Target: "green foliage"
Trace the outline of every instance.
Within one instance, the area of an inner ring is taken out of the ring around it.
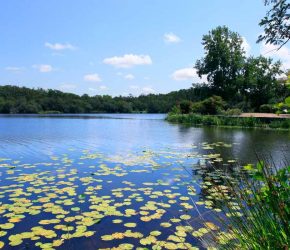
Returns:
[[[141,95],[137,97],[129,96],[123,96],[113,97],[106,95],[101,96],[101,95],[92,96],[84,95],[80,96],[55,90],[31,89],[23,87],[11,86],[0,86],[0,113],[40,113],[44,114],[59,113],[132,113],[136,112],[159,113],[166,113],[170,111],[174,105],[184,100],[192,101],[196,102],[205,99],[211,95],[211,91],[207,85],[197,85],[191,88],[172,92],[168,94],[159,94]]]
[[[235,127],[240,127],[255,128],[253,127],[262,128],[270,128],[290,129],[290,119],[270,119],[251,117],[240,117],[223,115],[223,116],[206,115],[194,114],[176,114],[170,113],[166,119],[170,122],[180,123],[194,125],[210,125],[214,126]]]
[[[280,114],[289,114],[290,112],[290,97],[288,97],[283,101],[285,102],[278,103],[274,105],[275,109],[277,110],[276,112]]]
[[[220,96],[233,107],[239,103],[243,103],[238,107],[246,110],[250,109],[257,111],[262,104],[269,104],[282,101],[289,94],[290,88],[287,88],[287,82],[278,81],[277,77],[282,73],[280,62],[273,62],[273,60],[262,56],[246,58],[244,49],[242,47],[242,38],[238,33],[231,31],[225,26],[220,26],[208,32],[210,33],[203,36],[202,44],[205,50],[205,56],[196,62],[195,67],[200,77],[203,75],[207,76],[209,86],[212,90],[213,94]]]
[[[217,114],[221,113],[224,109],[226,105],[226,104],[220,96],[213,96],[209,98],[208,98],[203,101],[202,102],[202,107],[203,109],[201,113],[204,114]]]
[[[192,102],[187,100],[184,100],[180,102],[179,105],[180,112],[183,114],[187,114],[191,113],[192,109],[192,104],[193,104]]]
[[[226,104],[220,96],[213,96],[201,101],[192,103],[191,101],[184,100],[179,103],[171,112],[171,113],[182,114],[187,114],[192,113],[203,114],[207,115],[208,114],[220,114],[224,109],[226,105]]]
[[[195,65],[199,76],[206,75],[210,85],[213,89],[214,93],[221,96],[227,100],[233,97],[236,92],[238,88],[239,82],[239,78],[241,74],[244,62],[245,56],[245,52],[242,47],[242,37],[238,33],[230,31],[226,26],[219,26],[212,30],[206,35],[203,36],[202,43],[205,50],[205,57],[197,61]]]
[[[228,109],[222,113],[223,115],[232,116],[236,116],[241,114],[242,112],[242,110],[238,108],[233,108],[235,109]]]
[[[269,125],[270,128],[277,129],[277,128],[288,129],[286,130],[290,129],[290,121],[289,119],[286,119],[282,120],[278,120],[272,121]]]
[[[290,166],[277,168],[261,161],[255,167],[248,165],[244,168],[247,173],[240,173],[239,181],[234,181],[231,176],[224,179],[231,198],[225,195],[222,201],[222,215],[216,214],[217,218],[229,232],[230,237],[224,240],[223,245],[219,248],[228,249],[287,249],[290,245],[290,232],[289,221],[290,217],[289,202],[290,191],[289,180],[289,174]],[[240,217],[237,212],[237,208],[241,215]]]
[[[266,0],[265,3],[267,5],[272,5],[272,8],[268,11],[266,15],[259,24],[261,26],[264,28],[264,34],[260,35],[257,42],[261,42],[264,41],[271,44],[278,45],[281,47],[285,44],[290,40],[290,25],[289,21],[290,15],[290,3],[286,0]]]
[[[281,64],[280,62],[273,63],[273,60],[260,56],[256,58],[252,57],[247,59],[244,65],[243,82],[243,87],[241,90],[246,98],[250,103],[252,107],[259,107],[263,104],[268,104],[271,99],[275,98],[279,94],[277,90],[279,89],[278,83],[276,79],[277,76],[282,73],[281,68],[280,70]]]
[[[274,113],[278,110],[273,106],[275,105],[268,104],[264,104],[260,106],[259,111],[263,113]]]

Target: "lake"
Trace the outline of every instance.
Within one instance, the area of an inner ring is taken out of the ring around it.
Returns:
[[[189,127],[166,122],[164,114],[99,114],[95,115],[0,115],[0,248],[9,249],[108,249],[116,247],[120,249],[193,249],[204,248],[193,232],[206,233],[204,221],[212,222],[219,226],[212,218],[211,214],[220,212],[219,207],[206,197],[211,187],[210,180],[218,179],[220,171],[209,169],[207,163],[217,164],[222,162],[223,167],[233,170],[242,165],[256,162],[258,157],[270,156],[278,166],[282,161],[289,161],[290,133],[286,131],[281,131],[254,129],[237,129],[206,127]],[[197,216],[203,214],[203,221]]]

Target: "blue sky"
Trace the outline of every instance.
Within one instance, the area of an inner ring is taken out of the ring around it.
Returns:
[[[258,24],[260,19],[265,15],[266,9],[263,5],[263,0],[111,0],[85,0],[81,1],[55,0],[2,0],[0,4],[0,85],[8,84],[31,87],[52,88],[79,94],[87,93],[91,95],[101,94],[120,95],[148,93],[166,93],[171,91],[190,87],[192,83],[200,81],[192,68],[196,60],[203,55],[203,49],[201,43],[202,35],[219,25],[226,25],[231,29],[241,34],[245,40],[245,47],[248,53],[254,55],[263,54],[282,60],[285,68],[290,68],[290,52],[289,45],[277,52],[266,53],[272,50],[273,46],[254,43],[262,30]]]

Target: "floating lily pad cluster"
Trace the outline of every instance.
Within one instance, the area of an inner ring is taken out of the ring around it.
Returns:
[[[96,249],[196,249],[198,244],[196,239],[206,234],[220,229],[212,222],[205,222],[201,228],[196,228],[197,206],[202,210],[219,212],[211,198],[219,198],[221,189],[228,196],[227,186],[215,184],[213,176],[207,174],[204,181],[200,178],[196,180],[191,178],[187,171],[194,169],[205,175],[204,165],[197,165],[197,161],[221,161],[221,155],[210,152],[206,155],[191,151],[198,146],[189,146],[177,149],[166,148],[157,152],[145,149],[139,154],[130,153],[114,155],[103,155],[102,153],[85,150],[78,156],[65,154],[57,156],[51,156],[49,160],[33,164],[25,163],[11,159],[0,159],[0,248],[11,247],[19,249],[29,245],[33,248],[48,249],[66,248],[66,244],[75,238],[85,242],[89,237],[94,243]],[[212,151],[216,147],[227,147],[231,145],[220,143],[210,144],[204,143],[199,146],[204,150]],[[200,198],[198,193],[202,189],[207,189],[209,198]],[[224,239],[221,233],[220,240]]]

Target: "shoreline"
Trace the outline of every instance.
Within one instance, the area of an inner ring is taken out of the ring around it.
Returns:
[[[188,114],[168,114],[165,120],[172,123],[179,124],[183,124],[191,126],[208,126],[230,128],[255,128],[262,129],[277,130],[290,131],[290,119],[287,117],[271,117],[237,116],[232,116],[210,115]]]

